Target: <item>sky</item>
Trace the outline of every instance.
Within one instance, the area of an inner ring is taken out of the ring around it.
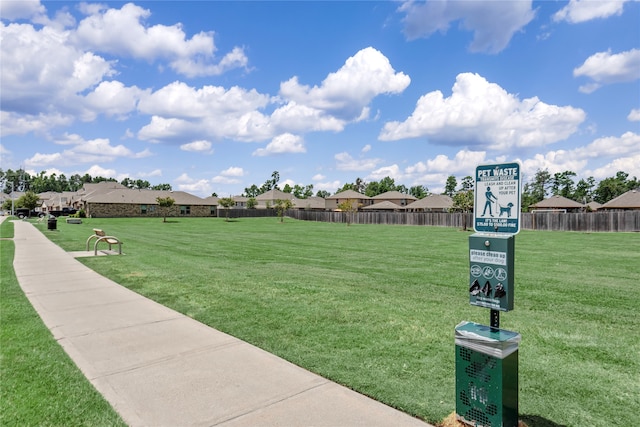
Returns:
[[[358,178],[376,182],[387,176],[408,187],[421,184],[434,193],[442,193],[447,177],[473,176],[477,165],[520,161],[524,184],[539,170],[576,172],[576,180],[593,176],[597,181],[623,171],[640,178],[640,2],[635,0],[505,1],[190,1],[84,2],[1,0],[0,165],[3,170],[23,168],[31,174],[85,175],[148,180],[152,185],[164,183],[202,197],[238,195],[253,184],[260,186],[278,170],[281,186],[307,185],[332,193]]]

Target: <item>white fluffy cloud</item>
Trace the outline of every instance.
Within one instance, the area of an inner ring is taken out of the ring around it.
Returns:
[[[625,82],[630,82],[640,78],[640,49],[631,49],[631,50],[612,55],[610,50],[605,52],[599,52],[589,57],[581,66],[574,69],[573,74],[576,77],[585,76],[590,78],[592,82],[586,85],[581,86],[579,90],[584,93],[591,93],[606,84]]]
[[[204,140],[197,140],[199,141],[194,141],[190,143],[182,144],[180,147],[181,150],[189,152],[195,152],[197,153],[210,154],[214,152],[211,148],[211,142]]]
[[[132,3],[127,3],[120,9],[93,6],[82,9],[90,15],[80,22],[73,37],[74,42],[85,49],[94,50],[120,56],[127,56],[152,62],[159,59],[168,60],[171,68],[178,73],[191,77],[221,74],[230,69],[247,66],[248,60],[241,48],[235,48],[217,63],[213,62],[216,49],[212,32],[201,32],[188,39],[180,24],[145,26],[144,21],[151,15],[150,11]]]
[[[378,95],[400,93],[410,84],[409,77],[393,69],[385,56],[374,48],[365,48],[346,60],[344,65],[337,71],[329,74],[319,86],[300,85],[296,76],[281,84],[279,97],[275,98],[255,91],[234,87],[228,89],[212,86],[204,86],[198,89],[181,82],[174,82],[141,99],[139,103],[139,111],[153,115],[151,121],[140,130],[138,137],[152,142],[173,141],[182,138],[197,139],[210,137],[231,139],[241,141],[265,141],[283,134],[299,134],[314,131],[341,131],[348,123],[360,121],[368,116],[369,109],[368,105]],[[275,139],[272,146],[256,155],[266,155],[282,147]],[[281,104],[270,115],[266,110],[277,103]],[[301,145],[294,147],[300,153]]]
[[[276,136],[265,148],[261,148],[253,152],[253,156],[264,156],[287,153],[304,153],[306,150],[303,139],[299,136],[287,133]]]
[[[640,121],[640,109],[632,109],[627,118],[630,121]]]
[[[365,159],[354,159],[348,152],[342,152],[335,155],[334,157],[337,162],[336,166],[338,170],[349,171],[367,171],[372,169],[378,166],[382,161],[382,159],[375,158]]]
[[[572,23],[579,23],[600,18],[606,18],[614,15],[618,15],[622,14],[624,4],[629,0],[608,0],[604,1],[584,0],[570,0],[570,2],[553,16],[554,21],[566,21]]]
[[[566,171],[583,171],[584,176],[593,176],[598,180],[612,175],[621,170],[636,176],[640,176],[640,164],[637,160],[640,156],[640,135],[632,132],[627,132],[619,137],[604,137],[596,139],[587,145],[570,150],[560,150],[550,151],[544,154],[537,154],[531,158],[523,161],[523,172],[529,176],[533,176],[537,170],[547,169],[551,173]],[[587,169],[591,159],[597,159],[609,161],[606,165],[592,170]]]
[[[382,53],[371,47],[361,50],[346,60],[344,65],[337,71],[329,74],[324,80],[320,86],[309,86],[300,84],[297,77],[293,77],[287,81],[282,83],[280,89],[280,95],[284,98],[299,105],[325,112],[343,120],[352,121],[362,117],[363,110],[371,101],[375,97],[381,94],[394,94],[401,93],[410,84],[410,78],[402,72],[396,73],[389,61]]]
[[[435,141],[452,144],[478,144],[489,149],[499,149],[542,146],[565,139],[575,132],[586,116],[583,110],[569,106],[563,107],[546,104],[536,97],[520,100],[514,95],[508,93],[497,84],[489,82],[478,74],[464,73],[458,75],[450,97],[445,98],[440,91],[430,92],[419,99],[412,115],[403,122],[390,122],[386,123],[378,139],[389,141],[408,138],[427,137]]]
[[[404,32],[409,39],[413,39],[430,36],[437,31],[445,33],[452,22],[461,21],[461,28],[474,32],[474,38],[469,48],[473,52],[480,52],[497,53],[505,49],[515,33],[522,30],[535,16],[531,0],[507,1],[468,1],[446,0],[423,2],[417,2],[409,0],[404,2],[398,10],[405,14],[404,21]]]
[[[89,140],[85,140],[77,134],[65,134],[64,138],[56,141],[57,144],[70,147],[61,152],[48,154],[38,153],[25,161],[27,167],[65,166],[88,163],[111,162],[119,158],[142,158],[147,157],[151,154],[147,149],[137,153],[122,145],[113,146],[108,139],[100,138]]]

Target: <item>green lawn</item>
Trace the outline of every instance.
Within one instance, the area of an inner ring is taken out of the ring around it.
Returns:
[[[125,426],[119,416],[93,387],[62,349],[42,322],[22,291],[13,272],[14,243],[9,240],[1,240],[0,246],[0,426]],[[13,224],[5,220],[0,227],[0,238],[13,238]]]
[[[454,328],[462,319],[488,324],[490,311],[468,304],[468,232],[445,228],[330,224],[289,220],[280,224],[276,218],[240,219],[232,222],[210,219],[176,219],[164,224],[161,219],[87,219],[79,226],[58,221],[58,231],[46,231],[46,224],[38,224],[45,234],[67,250],[81,250],[95,226],[123,240],[124,255],[81,259],[90,267],[129,288],[207,324],[238,337],[333,380],[435,424],[455,410]],[[640,406],[640,318],[637,307],[640,302],[640,234],[597,234],[522,231],[516,238],[515,309],[501,315],[501,327],[520,332],[520,414],[530,426],[634,426]]]

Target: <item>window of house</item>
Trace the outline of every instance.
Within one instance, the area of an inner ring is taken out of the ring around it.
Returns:
[[[148,211],[147,205],[141,205],[140,207],[141,209],[141,213],[142,215],[146,215],[147,213],[147,209]]]
[[[210,215],[212,216],[216,216],[217,214],[217,207],[215,206],[210,206]]]
[[[180,214],[183,215],[190,215],[190,206],[181,205],[180,208]]]

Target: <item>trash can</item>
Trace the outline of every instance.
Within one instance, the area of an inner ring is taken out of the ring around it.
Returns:
[[[456,413],[458,421],[477,427],[488,427],[492,426],[517,427],[518,423],[518,346],[522,336],[518,333],[469,322],[461,322],[455,329],[455,343],[456,355],[455,359],[456,379]]]
[[[48,225],[48,230],[56,230],[57,228],[57,218],[54,216],[50,216],[47,223]]]

